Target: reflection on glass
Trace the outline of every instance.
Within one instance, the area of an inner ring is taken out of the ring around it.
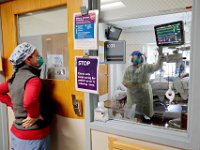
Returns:
[[[179,13],[142,18],[104,23],[100,27],[100,31],[106,29],[109,24],[123,29],[121,34],[119,40],[126,40],[126,64],[108,64],[108,70],[109,74],[108,79],[108,91],[107,95],[100,95],[100,101],[104,101],[105,107],[109,109],[109,113],[110,119],[114,119],[155,125],[167,128],[186,130],[187,126],[187,113],[189,82],[189,77],[190,69],[189,65],[190,59],[190,52],[191,16],[191,12],[182,12],[184,13]],[[184,43],[179,41],[179,44],[169,45],[173,40],[177,41],[176,31],[172,34],[165,30],[168,35],[165,39],[169,44],[160,47],[157,45],[154,26],[178,21],[183,22]],[[105,41],[108,39],[100,37],[100,40]]]
[[[62,6],[64,7],[59,7],[40,11],[23,14],[18,16],[19,28],[19,43],[23,42],[27,42],[31,43],[37,47],[40,54],[43,56],[45,63],[43,66],[41,74],[41,78],[52,79],[59,79],[64,80],[68,79],[68,64],[67,57],[68,59],[67,37],[67,17],[66,6]]]

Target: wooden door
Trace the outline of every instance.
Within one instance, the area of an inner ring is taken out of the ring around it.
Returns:
[[[99,96],[101,96],[108,93],[108,65],[106,64],[100,64],[99,67]]]
[[[45,84],[47,85],[47,89],[50,97],[55,101],[55,105],[60,109],[57,109],[57,113],[60,115],[71,118],[84,118],[84,116],[77,116],[74,112],[72,102],[72,94],[75,94],[77,99],[81,101],[82,104],[84,104],[84,94],[75,90],[75,68],[74,70],[75,59],[74,59],[76,55],[83,55],[83,51],[74,50],[73,35],[73,14],[76,12],[80,12],[80,7],[82,4],[82,0],[14,0],[0,5],[1,7],[2,30],[3,48],[3,68],[7,68],[4,71],[6,79],[10,78],[13,72],[11,64],[8,60],[12,52],[16,46],[18,42],[17,19],[17,15],[35,11],[44,10],[50,8],[61,6],[66,6],[67,10],[67,18],[62,19],[67,19],[68,23],[68,29],[67,38],[68,52],[67,59],[70,63],[68,64],[69,72],[69,76],[68,80],[45,80]],[[84,114],[84,110],[83,112],[82,114]]]

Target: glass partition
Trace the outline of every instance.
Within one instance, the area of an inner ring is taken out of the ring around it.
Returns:
[[[26,13],[27,14],[22,14],[18,15],[18,17],[19,43],[24,42],[28,42],[32,44],[37,47],[37,49],[44,59],[45,63],[43,66],[41,74],[41,78],[47,79],[51,79],[64,80],[68,79],[68,58],[67,35],[67,30],[68,32],[67,23],[67,11],[66,6],[62,6],[62,7],[53,8],[45,10]]]
[[[103,73],[107,78],[108,91],[103,94],[99,94],[99,101],[104,101],[104,107],[108,109],[109,119],[158,126],[165,128],[183,130],[187,130],[187,119],[189,95],[190,54],[191,51],[190,42],[192,14],[191,9],[192,1],[185,1],[177,0],[172,2],[154,1],[150,4],[144,0],[140,1],[111,1],[101,0],[101,7],[102,11],[100,16],[102,21],[99,26],[99,38],[100,42],[104,42],[104,46],[99,48],[99,54],[101,63],[107,66],[107,73]],[[105,61],[106,46],[105,43],[112,40],[119,41],[125,41],[126,45],[125,62],[110,62]],[[118,40],[114,39],[108,39],[108,37],[105,33],[112,27],[123,29]],[[156,39],[155,27],[160,26],[167,25],[167,27],[159,32],[162,36]],[[164,42],[173,43],[161,46],[157,43],[158,39]],[[112,3],[113,5],[119,3],[116,7],[108,10],[106,6]],[[179,29],[179,25],[175,25],[173,24],[181,22],[182,29]],[[100,82],[100,88],[106,85],[104,82]],[[179,40],[183,40],[178,44],[175,43]],[[183,32],[180,36],[179,32]],[[183,38],[180,37],[182,34]]]

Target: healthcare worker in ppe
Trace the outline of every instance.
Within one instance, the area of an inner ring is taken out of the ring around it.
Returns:
[[[149,84],[150,75],[161,68],[162,64],[160,57],[159,56],[158,60],[156,64],[150,64],[144,63],[145,61],[145,56],[139,51],[133,51],[131,55],[131,59],[132,65],[129,66],[126,70],[123,79],[123,85],[127,87],[127,102],[125,107],[126,111],[131,110],[134,106],[135,110],[134,112],[138,113],[144,116],[152,117],[154,112],[153,111],[153,98],[152,89],[150,83]],[[130,119],[135,116],[131,116],[131,114],[127,114],[130,117],[124,116]]]

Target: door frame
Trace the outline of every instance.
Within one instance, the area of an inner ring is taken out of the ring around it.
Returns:
[[[9,143],[8,128],[8,120],[7,109],[5,104],[0,103],[0,140],[1,138],[0,143],[0,149],[3,150],[8,150],[9,148]],[[2,118],[4,119],[1,119]]]

